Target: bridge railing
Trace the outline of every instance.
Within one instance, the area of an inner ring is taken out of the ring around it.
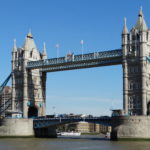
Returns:
[[[121,57],[122,55],[122,51],[121,49],[117,49],[115,50],[114,50],[99,52],[90,53],[82,55],[67,54],[65,57],[55,58],[43,60],[33,61],[28,62],[27,64],[27,68],[31,68],[42,67],[49,65],[55,66],[56,65],[72,62],[78,62],[87,61],[101,59],[113,58],[117,57]]]

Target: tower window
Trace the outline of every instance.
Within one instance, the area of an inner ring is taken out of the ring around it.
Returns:
[[[135,35],[132,35],[132,40],[135,40]]]
[[[30,52],[30,56],[32,59],[32,52]]]
[[[140,37],[138,33],[137,35],[137,39],[138,41]]]
[[[22,58],[24,54],[23,50],[21,54],[22,54]]]
[[[130,40],[130,36],[129,33],[127,37],[128,41]]]
[[[135,45],[132,45],[132,51],[135,51]]]
[[[16,51],[15,56],[17,59],[17,53]]]

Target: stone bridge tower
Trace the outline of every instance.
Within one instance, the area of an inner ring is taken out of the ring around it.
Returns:
[[[45,94],[46,87],[45,89],[46,83],[46,73],[43,73],[38,70],[40,69],[28,70],[26,68],[27,62],[30,61],[34,61],[46,59],[47,57],[45,45],[44,43],[44,46],[42,54],[39,52],[36,46],[32,35],[30,31],[26,36],[25,42],[22,48],[17,48],[16,45],[16,41],[14,41],[14,45],[12,53],[12,100],[12,104],[13,112],[22,112],[24,118],[28,118],[36,116],[41,116],[45,115],[45,98],[46,92]]]
[[[137,22],[130,32],[129,33],[126,24],[126,19],[124,26],[122,34],[122,40],[123,60],[123,95],[124,109],[126,114],[129,115],[145,115],[150,114],[150,61],[149,63],[148,59],[150,56],[150,30],[148,30],[144,17],[143,13],[141,8],[139,13]]]

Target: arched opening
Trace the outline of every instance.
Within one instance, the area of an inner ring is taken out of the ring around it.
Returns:
[[[28,112],[28,118],[33,118],[38,116],[38,112],[37,108],[32,106],[33,107],[29,107]]]
[[[150,115],[150,101],[147,105],[147,115]]]

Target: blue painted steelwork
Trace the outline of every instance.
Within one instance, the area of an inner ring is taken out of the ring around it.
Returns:
[[[9,100],[5,101],[5,104],[1,104],[0,107],[0,115],[4,112],[10,107],[12,102],[10,98]],[[10,73],[10,74],[2,84],[1,83],[0,90],[0,95],[1,95],[3,91],[5,86],[6,86],[12,75],[12,73]]]
[[[12,75],[11,72],[10,74],[2,84],[1,83],[0,90],[0,95],[1,95],[5,86],[6,86]]]
[[[5,104],[0,105],[0,115],[6,111],[11,105],[12,104],[12,100],[10,99],[6,101]]]
[[[38,118],[33,120],[33,127],[36,128],[46,128],[52,126],[56,126],[64,124],[66,124],[70,123],[83,121],[91,123],[102,124],[106,126],[111,126],[111,117],[94,117],[92,118]]]
[[[27,69],[40,69],[40,71],[45,72],[51,72],[67,70],[85,68],[96,67],[100,66],[111,65],[121,64],[122,62],[122,51],[121,49],[117,49],[117,50],[106,51],[100,52],[90,53],[82,55],[78,55],[70,54],[66,55],[66,57],[62,57],[58,58],[49,59],[37,61],[31,61],[27,63]]]
[[[146,59],[150,64],[150,58],[146,57]]]

